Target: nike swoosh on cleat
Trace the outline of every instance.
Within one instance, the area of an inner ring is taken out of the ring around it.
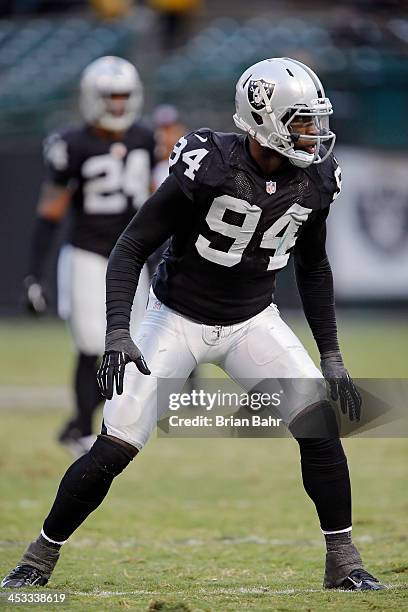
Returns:
[[[363,583],[362,581],[357,582],[351,578],[349,576],[349,580],[357,587],[355,588],[361,588],[361,587]]]
[[[194,135],[202,142],[206,142],[208,139],[207,137],[203,137],[197,134]]]

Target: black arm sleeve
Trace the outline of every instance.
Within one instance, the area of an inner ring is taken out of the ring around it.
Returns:
[[[119,238],[109,258],[106,279],[106,301],[107,333],[117,329],[129,329],[130,313],[141,270],[148,257],[174,233],[193,204],[183,192],[174,177],[170,176],[146,202],[137,213]]]
[[[327,256],[325,247],[326,237],[326,220],[329,209],[322,211],[314,213],[315,217],[307,222],[295,246],[295,268],[297,284],[301,298],[305,315],[321,354],[327,351],[339,351],[335,310],[333,279],[332,272]]]
[[[30,251],[30,255],[27,273],[28,276],[33,276],[40,280],[45,261],[48,255],[58,226],[57,222],[38,216],[35,221],[33,236]]]

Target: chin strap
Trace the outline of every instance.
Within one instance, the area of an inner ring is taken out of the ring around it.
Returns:
[[[314,155],[301,150],[297,150],[294,156],[288,156],[290,162],[294,165],[298,167],[304,168],[309,166],[314,163],[315,159]]]

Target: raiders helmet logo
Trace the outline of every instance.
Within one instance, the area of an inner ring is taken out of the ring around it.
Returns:
[[[255,110],[259,111],[265,107],[265,103],[264,98],[262,94],[260,84],[262,84],[268,98],[270,100],[274,90],[275,85],[267,82],[262,79],[256,80],[251,80],[248,87],[248,99],[250,104]]]
[[[384,186],[365,187],[356,196],[356,212],[361,232],[374,251],[381,257],[388,256],[391,262],[391,257],[402,257],[407,248],[408,238],[408,217],[407,196],[405,191],[397,186],[393,187]],[[384,202],[388,203],[384,207]]]

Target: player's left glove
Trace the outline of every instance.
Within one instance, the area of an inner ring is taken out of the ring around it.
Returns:
[[[343,414],[348,414],[351,421],[360,421],[362,400],[361,396],[354,384],[347,370],[344,365],[342,358],[341,353],[337,351],[329,351],[321,355],[321,367],[324,378],[329,382],[331,398],[334,401],[340,400],[340,407]]]
[[[129,330],[117,330],[107,333],[105,340],[105,352],[103,356],[102,361],[97,373],[97,381],[101,391],[102,395],[108,399],[112,399],[115,385],[118,395],[122,394],[125,368],[127,363],[134,362],[141,373],[149,375],[150,371],[141,352],[131,338]]]
[[[24,294],[24,306],[29,313],[37,316],[42,315],[45,313],[48,307],[46,293],[43,286],[39,280],[31,274],[23,280]]]

